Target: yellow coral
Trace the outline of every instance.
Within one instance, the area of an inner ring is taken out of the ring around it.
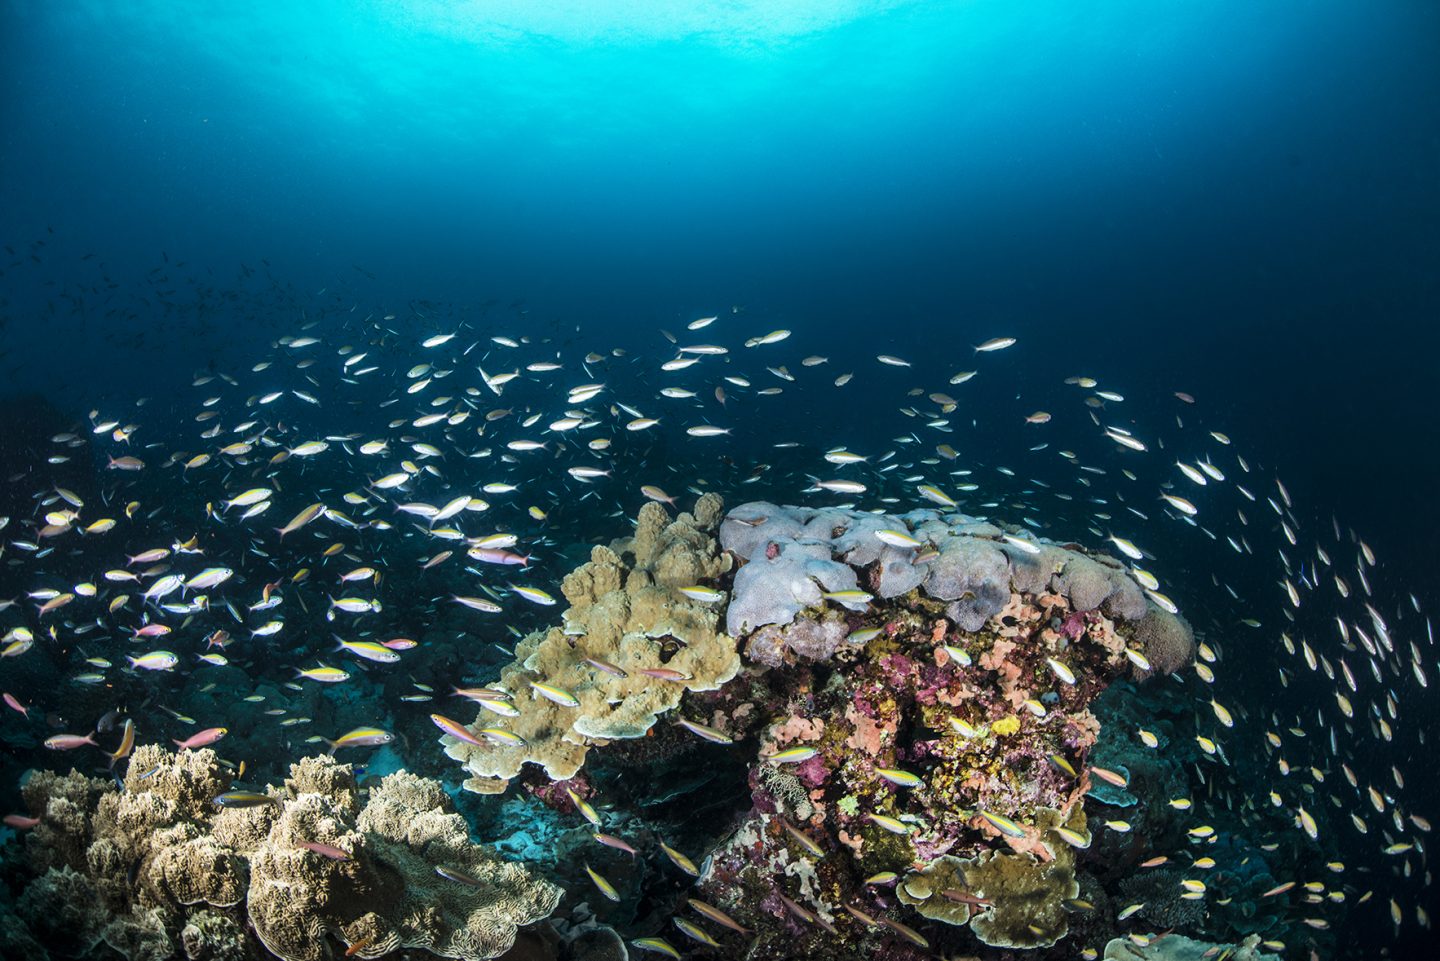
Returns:
[[[1020,729],[1020,721],[1018,717],[1010,715],[992,723],[991,728],[992,732],[999,736],[1006,736],[1014,734]]]
[[[526,762],[541,765],[549,777],[561,781],[577,774],[591,745],[644,736],[664,713],[678,706],[685,691],[715,690],[737,675],[741,663],[733,639],[719,630],[719,614],[713,606],[687,597],[679,588],[717,578],[729,568],[730,557],[721,554],[712,533],[723,503],[716,494],[701,496],[693,514],[683,513],[672,520],[657,502],[640,510],[634,537],[593,548],[590,561],[565,577],[561,590],[570,603],[559,626],[527,636],[516,648],[516,660],[502,669],[496,688],[515,694],[522,712],[504,726],[524,742],[514,745],[465,743],[447,735],[442,739],[448,756],[463,762],[470,775],[463,787],[479,793],[501,793]],[[543,682],[569,691],[579,703],[574,708],[532,695],[532,682]],[[660,679],[643,672],[660,668],[674,673]],[[492,722],[484,711],[478,727]]]

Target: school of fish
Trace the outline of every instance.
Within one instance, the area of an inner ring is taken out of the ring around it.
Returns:
[[[30,725],[56,763],[107,769],[126,759],[138,739],[225,750],[237,731],[234,717],[184,715],[176,692],[208,685],[207,671],[238,666],[257,682],[236,700],[264,699],[259,682],[334,698],[359,675],[395,679],[408,692],[375,709],[374,723],[346,731],[305,731],[311,719],[281,710],[263,714],[269,735],[298,754],[380,747],[416,721],[472,743],[507,743],[504,722],[534,698],[573,704],[570,692],[540,682],[524,693],[490,690],[482,665],[549,616],[571,547],[603,542],[647,499],[673,507],[699,493],[891,511],[928,503],[1007,518],[1055,539],[1083,538],[1124,558],[1151,600],[1192,618],[1200,643],[1194,668],[1180,679],[1203,721],[1198,743],[1209,762],[1195,772],[1210,794],[1170,802],[1194,815],[1191,851],[1157,851],[1147,864],[1194,863],[1186,891],[1204,898],[1206,811],[1222,805],[1268,832],[1280,818],[1313,842],[1332,832],[1354,862],[1331,861],[1329,877],[1294,877],[1266,896],[1302,891],[1295,908],[1317,930],[1376,901],[1396,925],[1429,928],[1428,799],[1407,789],[1403,764],[1429,755],[1425,729],[1404,724],[1405,700],[1424,697],[1437,660],[1431,623],[1418,597],[1387,586],[1378,556],[1354,531],[1298,508],[1277,471],[1245,456],[1191,393],[1138,400],[1087,375],[1034,384],[1026,372],[1026,343],[1012,336],[933,344],[926,357],[907,358],[830,338],[820,322],[776,330],[738,307],[659,330],[653,351],[579,345],[595,335],[533,334],[518,316],[458,320],[441,308],[369,313],[358,306],[318,309],[258,350],[249,366],[197,372],[191,394],[164,405],[116,399],[4,472],[31,506],[0,520],[0,681],[9,725]],[[447,666],[446,685],[495,714],[495,726],[476,730],[450,718],[421,639],[429,622],[464,613],[477,664]],[[673,920],[688,941],[715,944],[698,919],[738,928],[720,909],[691,898],[696,917]],[[590,804],[575,798],[599,845],[637,853]],[[1267,706],[1264,685],[1296,690],[1304,712]],[[665,937],[645,936],[634,947],[679,958]],[[1001,445],[970,440],[982,423],[1012,438]],[[587,864],[587,876],[606,899],[620,899],[613,885]],[[665,845],[668,861],[693,876],[705,869]],[[266,803],[252,789],[217,798],[220,804]],[[880,771],[900,788],[919,782],[910,771]],[[697,584],[688,596],[712,604],[724,595]],[[684,721],[698,737],[725,744],[720,732]],[[917,546],[904,531],[889,531],[887,544]],[[1050,661],[1058,682],[1076,682],[1066,665]],[[438,745],[419,741],[407,750],[441,755]],[[864,607],[869,595],[831,599]]]

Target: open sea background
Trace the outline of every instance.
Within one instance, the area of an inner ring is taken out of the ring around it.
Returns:
[[[1217,426],[1273,467],[1320,526],[1333,515],[1374,545],[1385,577],[1434,609],[1440,494],[1435,392],[1440,359],[1440,6],[1422,2],[877,2],[706,3],[342,2],[215,4],[152,1],[47,3],[0,2],[0,467],[7,476],[27,417],[47,405],[65,422],[143,396],[188,412],[196,371],[240,369],[307,316],[388,310],[491,320],[499,332],[579,338],[590,349],[670,350],[658,333],[702,315],[741,313],[747,333],[789,327],[839,367],[873,365],[877,352],[911,358],[933,381],[970,365],[973,345],[1001,333],[1018,337],[1025,352],[966,387],[977,410],[1082,372],[1139,399],[1191,392]],[[820,444],[878,445],[894,432],[894,389],[870,403],[862,391],[775,409],[764,430]],[[740,461],[767,458],[770,434],[752,430],[725,453]],[[1411,699],[1402,723],[1440,730],[1434,703]],[[1415,778],[1434,768],[1422,754],[1405,762]]]

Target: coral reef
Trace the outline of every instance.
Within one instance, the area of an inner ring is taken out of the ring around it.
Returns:
[[[400,771],[375,784],[363,806],[350,767],[329,757],[310,757],[294,765],[284,787],[231,795],[232,778],[210,749],[172,753],[155,744],[135,749],[121,788],[81,775],[37,772],[24,787],[25,801],[40,822],[27,838],[27,856],[40,877],[28,885],[16,911],[36,940],[63,956],[83,956],[101,944],[131,960],[179,957],[220,961],[258,956],[256,941],[285,961],[324,961],[351,945],[359,957],[378,957],[398,948],[422,948],[446,958],[493,958],[510,949],[519,927],[545,918],[558,904],[560,889],[471,842],[467,827],[438,783]]]
[[[881,600],[899,598],[918,589],[926,597],[944,603],[944,614],[960,632],[977,632],[1004,609],[1014,594],[1058,596],[1086,623],[1101,618],[1131,625],[1127,639],[1158,673],[1171,673],[1190,663],[1194,650],[1193,633],[1184,621],[1147,600],[1141,586],[1121,563],[1105,555],[1084,553],[1077,545],[1059,545],[1008,534],[994,524],[959,514],[921,508],[898,516],[751,502],[731,510],[719,527],[720,546],[746,563],[736,573],[726,617],[729,632],[737,637],[761,628],[790,625],[807,612],[824,611],[827,598],[854,612],[865,604],[834,596],[863,589]],[[793,651],[814,658],[831,656],[838,645],[828,637],[819,644],[813,627],[783,637]],[[772,664],[782,635],[772,630],[761,634],[752,659]]]
[[[750,777],[754,809],[712,855],[713,870],[701,883],[702,894],[755,934],[753,957],[822,957],[831,931],[846,929],[862,950],[909,951],[929,939],[909,926],[917,918],[968,930],[981,944],[1002,948],[1042,948],[1064,939],[1071,923],[1068,904],[1078,897],[1077,853],[1092,844],[1083,802],[1103,786],[1117,802],[1126,795],[1126,774],[1098,768],[1093,754],[1101,726],[1089,706],[1113,681],[1182,666],[1190,655],[1161,656],[1144,671],[1148,650],[1187,651],[1194,648],[1188,625],[1151,603],[1123,565],[1108,557],[1008,533],[990,522],[927,509],[896,516],[753,503],[734,508],[720,525],[720,544],[743,562],[734,577],[727,622],[752,666],[728,703],[712,702],[706,721],[728,731],[756,731],[762,744]],[[757,714],[771,719],[756,730],[749,720]]]
[[[714,494],[702,496],[693,511],[670,520],[660,503],[648,503],[639,513],[634,536],[592,550],[590,561],[566,576],[561,589],[569,603],[562,626],[529,635],[517,646],[516,657],[491,687],[521,702],[505,729],[521,741],[492,741],[479,732],[492,724],[493,716],[483,709],[471,729],[481,743],[471,744],[447,734],[442,738],[447,755],[462,762],[470,775],[464,787],[480,793],[500,793],[526,762],[542,766],[549,777],[562,781],[577,774],[591,745],[645,736],[662,714],[678,706],[685,692],[715,690],[736,676],[742,666],[733,640],[721,631],[715,603],[689,597],[680,589],[713,582],[730,569],[730,558],[720,552],[713,535],[723,504]],[[560,698],[544,696],[534,684],[560,690]]]
[[[1278,961],[1279,955],[1257,950],[1261,939],[1253,934],[1237,944],[1214,944],[1195,940],[1176,934],[1168,934],[1162,937],[1155,937],[1147,944],[1142,946],[1127,938],[1117,938],[1107,943],[1103,957],[1107,961],[1204,961],[1217,957],[1224,957],[1232,961]]]

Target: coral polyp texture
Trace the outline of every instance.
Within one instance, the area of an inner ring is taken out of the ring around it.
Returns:
[[[716,605],[687,596],[681,589],[714,580],[730,569],[731,559],[719,550],[714,534],[723,504],[718,495],[701,496],[693,512],[670,519],[662,505],[652,502],[640,510],[633,536],[593,549],[589,561],[566,576],[561,589],[569,604],[560,625],[526,636],[517,647],[515,659],[490,689],[522,704],[497,737],[495,714],[482,703],[479,719],[469,728],[479,744],[444,736],[445,751],[470,773],[464,787],[480,793],[501,793],[526,763],[540,766],[551,779],[566,780],[579,772],[591,745],[646,736],[661,715],[677,707],[686,691],[713,691],[735,677],[742,666],[733,640],[722,631]]]
[[[561,892],[520,864],[505,861],[470,841],[468,829],[438,783],[401,771],[376,783],[362,804],[350,767],[327,757],[309,757],[292,766],[290,779],[265,793],[231,794],[232,778],[210,749],[172,753],[154,744],[135,749],[121,787],[77,773],[36,772],[24,787],[25,801],[41,821],[27,839],[27,856],[39,877],[27,886],[16,909],[31,938],[58,957],[116,954],[131,959],[240,959],[272,955],[290,961],[316,961],[343,956],[351,946],[359,957],[377,957],[402,948],[420,948],[443,957],[477,960],[499,956],[513,945],[518,928],[549,916]],[[23,944],[25,933],[11,929],[4,934],[7,945]]]

